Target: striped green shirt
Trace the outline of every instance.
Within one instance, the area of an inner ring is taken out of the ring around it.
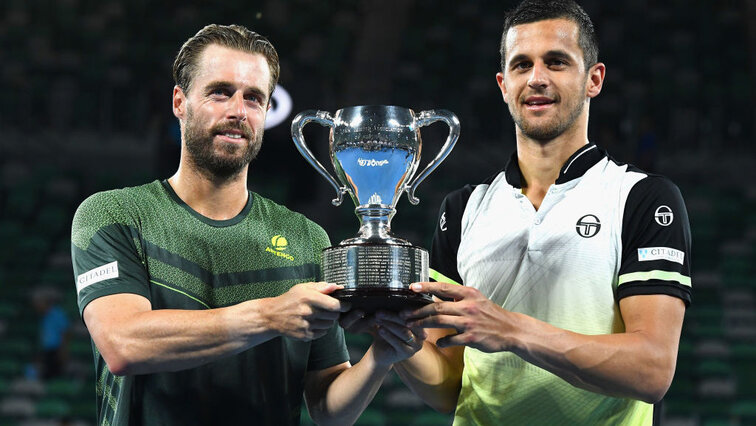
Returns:
[[[85,200],[76,212],[72,228],[72,256],[80,313],[94,299],[111,294],[134,293],[149,299],[153,309],[209,309],[233,305],[247,300],[278,296],[299,282],[318,281],[321,250],[330,244],[324,230],[305,217],[250,191],[246,206],[236,217],[224,221],[211,220],[194,211],[179,198],[166,181],[155,181],[146,185],[97,193]],[[304,373],[346,362],[348,358],[342,330],[335,326],[326,336],[311,342],[303,342],[281,337],[273,339],[239,354],[195,368],[176,372],[117,377],[111,373],[95,347],[94,354],[97,382],[98,425],[181,425],[204,424],[298,424],[302,401]]]

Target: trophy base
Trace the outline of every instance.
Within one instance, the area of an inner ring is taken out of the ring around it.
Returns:
[[[416,309],[426,305],[432,302],[432,298],[429,294],[417,293],[411,290],[405,289],[362,288],[360,289],[344,289],[335,291],[331,295],[341,301],[350,303],[352,310],[358,309],[368,313],[372,313],[382,310],[394,312],[410,309]]]
[[[428,281],[428,252],[420,247],[405,245],[378,243],[358,243],[328,247],[323,250],[322,265],[323,281],[343,285],[344,289],[333,292],[333,296],[352,304],[352,309],[360,309],[370,313],[379,310],[399,311],[424,305],[431,302],[431,295],[415,293],[409,289],[410,283]]]

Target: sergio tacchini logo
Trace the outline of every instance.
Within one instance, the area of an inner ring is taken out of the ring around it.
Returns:
[[[579,235],[584,238],[590,238],[594,236],[598,233],[601,228],[601,224],[599,218],[592,214],[586,214],[579,219],[576,224],[576,230]]]
[[[286,238],[281,235],[274,235],[271,239],[271,244],[273,248],[267,246],[265,251],[286,259],[294,262],[294,257],[291,255],[284,252],[288,247],[288,242]]]

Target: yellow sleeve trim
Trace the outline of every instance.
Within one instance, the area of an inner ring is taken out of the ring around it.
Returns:
[[[429,277],[434,280],[438,282],[445,282],[457,285],[461,285],[461,284],[449,278],[437,271],[433,269],[429,269]]]

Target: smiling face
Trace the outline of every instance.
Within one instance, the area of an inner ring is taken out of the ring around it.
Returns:
[[[217,178],[229,178],[237,175],[255,158],[261,146],[266,113],[269,106],[268,89],[271,77],[267,61],[261,54],[251,53],[211,44],[202,53],[198,62],[197,70],[188,93],[177,86],[174,90],[173,108],[175,115],[181,120],[182,138],[186,148],[186,159],[192,167],[201,173]]]
[[[507,33],[505,67],[503,71],[497,74],[497,81],[509,110],[517,127],[518,135],[543,143],[554,139],[567,132],[587,132],[588,99],[599,94],[604,74],[604,64],[598,63],[585,71],[582,52],[578,44],[579,30],[575,23],[566,19],[550,19],[511,27]]]

